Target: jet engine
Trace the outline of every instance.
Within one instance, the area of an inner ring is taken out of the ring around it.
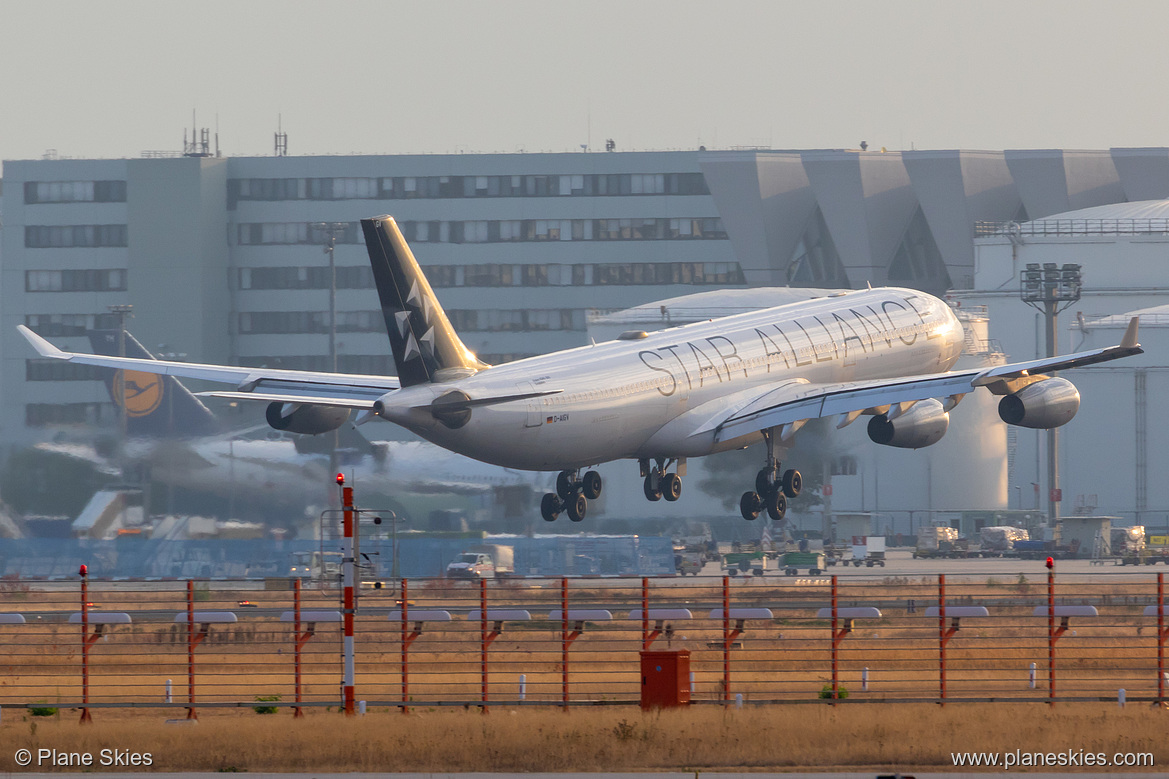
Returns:
[[[351,412],[348,408],[307,404],[300,405],[272,402],[267,407],[265,417],[268,424],[277,430],[301,434],[314,435],[329,432],[337,429],[349,419]],[[286,413],[286,409],[291,409],[291,413]]]
[[[935,399],[927,399],[918,402],[907,412],[891,420],[885,414],[873,417],[868,424],[868,434],[871,440],[878,444],[902,448],[918,449],[934,444],[944,436],[948,429],[949,415],[941,402]]]
[[[997,407],[1001,420],[1009,424],[1034,429],[1052,429],[1066,424],[1076,415],[1080,402],[1080,396],[1076,387],[1068,380],[1059,377],[1044,379],[1028,385],[1016,393],[1004,396]]]

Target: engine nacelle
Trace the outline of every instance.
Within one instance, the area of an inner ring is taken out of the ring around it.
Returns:
[[[1004,396],[997,407],[1001,420],[1009,424],[1034,429],[1051,429],[1067,424],[1076,414],[1080,404],[1080,396],[1076,387],[1068,380],[1056,377],[1042,380],[1031,384],[1016,393]]]
[[[918,402],[907,412],[892,420],[885,415],[874,416],[868,424],[868,434],[871,440],[878,444],[902,448],[918,449],[929,446],[939,441],[948,430],[949,416],[942,403],[935,399],[927,399]]]
[[[265,415],[267,423],[274,429],[293,433],[313,435],[330,432],[339,428],[349,419],[352,410],[341,407],[314,405],[302,405],[286,416],[283,412],[287,404],[280,402],[273,402],[268,405]]]

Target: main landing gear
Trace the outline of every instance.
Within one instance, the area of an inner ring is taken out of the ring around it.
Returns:
[[[788,499],[798,497],[802,488],[802,477],[798,470],[789,469],[780,473],[780,464],[776,456],[777,443],[773,432],[766,429],[763,433],[768,451],[766,465],[756,474],[755,491],[744,492],[740,500],[740,511],[745,520],[755,520],[764,509],[773,521],[782,521],[786,513]]]
[[[580,479],[576,470],[566,470],[560,472],[556,479],[556,493],[546,493],[541,500],[541,513],[544,520],[551,522],[557,519],[561,511],[565,511],[572,522],[581,522],[587,514],[588,501],[597,499],[602,491],[602,479],[597,471],[587,471]]]
[[[673,502],[680,498],[682,489],[682,477],[685,473],[685,460],[679,460],[677,472],[668,472],[664,470],[671,464],[662,459],[658,459],[652,467],[648,459],[639,460],[641,474],[644,478],[644,494],[649,501],[655,502],[663,498],[668,501]]]

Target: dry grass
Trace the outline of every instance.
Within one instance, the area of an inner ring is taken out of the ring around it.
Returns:
[[[32,718],[6,711],[0,731],[0,770],[15,770],[14,750],[48,748],[97,754],[105,747],[151,753],[153,771],[305,771],[430,772],[453,771],[750,771],[791,769],[800,767],[950,769],[952,751],[1061,751],[1082,749],[1093,752],[1142,751],[1158,753],[1169,712],[1143,705],[1067,704],[1059,707],[975,704],[942,708],[931,704],[843,705],[833,708],[825,705],[775,706],[740,710],[706,707],[643,713],[636,709],[551,711],[494,707],[486,716],[474,710],[422,710],[408,716],[380,711],[350,721],[335,713],[315,712],[297,721],[286,709],[275,715],[202,710],[197,726],[165,724],[163,712],[97,710],[94,724],[80,726],[73,711],[52,719]]]

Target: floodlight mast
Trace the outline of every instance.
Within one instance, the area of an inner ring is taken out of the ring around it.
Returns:
[[[1044,313],[1046,336],[1046,357],[1051,358],[1056,356],[1058,349],[1057,317],[1059,313],[1080,300],[1082,292],[1082,265],[1067,262],[1061,267],[1054,263],[1027,263],[1020,276],[1020,294],[1022,301]],[[1058,427],[1047,430],[1047,455],[1048,521],[1052,526],[1059,518],[1059,506],[1062,496],[1059,486],[1059,463],[1058,458],[1059,436]]]

